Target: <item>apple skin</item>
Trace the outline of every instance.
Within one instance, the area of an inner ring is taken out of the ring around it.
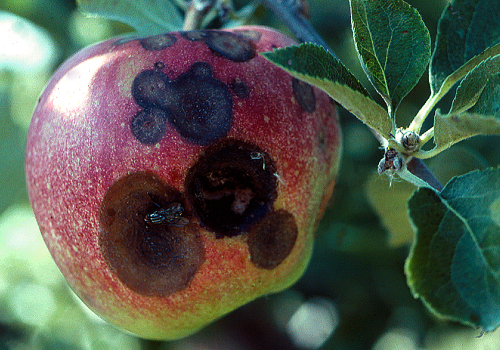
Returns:
[[[302,275],[311,257],[316,227],[332,194],[341,154],[341,135],[335,103],[322,91],[299,82],[261,57],[257,53],[295,44],[292,39],[272,29],[258,26],[247,26],[221,31],[176,32],[143,39],[112,39],[84,49],[70,58],[57,70],[41,96],[34,112],[28,136],[26,158],[26,175],[30,201],[43,237],[55,261],[71,287],[89,308],[115,326],[144,338],[163,340],[177,339],[191,334],[223,315],[263,295],[287,289]],[[154,212],[173,203],[183,209],[179,220],[164,214],[161,223],[147,223]],[[199,113],[183,125],[184,109]]]

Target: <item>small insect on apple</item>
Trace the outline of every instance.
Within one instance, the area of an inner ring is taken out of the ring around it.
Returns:
[[[172,202],[156,210],[149,212],[145,217],[146,223],[154,225],[158,225],[164,223],[171,226],[180,227],[187,225],[189,223],[189,219],[183,217],[184,210],[181,203],[177,202]]]

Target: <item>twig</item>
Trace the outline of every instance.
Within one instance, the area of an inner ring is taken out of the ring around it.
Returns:
[[[206,14],[215,4],[215,0],[193,0],[188,4],[188,8],[186,10],[185,17],[183,25],[183,30],[186,31],[199,29],[202,20]]]

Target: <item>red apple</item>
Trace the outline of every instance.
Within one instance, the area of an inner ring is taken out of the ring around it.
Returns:
[[[60,67],[41,96],[33,116],[27,143],[26,173],[30,200],[45,242],[60,269],[77,295],[94,311],[112,324],[146,339],[174,339],[189,335],[215,319],[260,296],[288,288],[303,274],[311,255],[316,226],[332,193],[340,159],[341,137],[335,103],[323,92],[293,78],[261,57],[259,53],[295,43],[292,39],[272,29],[254,26],[214,31],[207,30],[169,33],[146,38],[112,39],[85,49],[73,56]]]

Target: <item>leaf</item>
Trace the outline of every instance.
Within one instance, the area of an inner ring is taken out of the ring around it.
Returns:
[[[426,306],[438,316],[481,328],[487,331],[493,331],[500,323],[500,169],[490,169],[482,171],[477,171],[454,178],[447,184],[441,193],[425,188],[418,189],[409,202],[410,216],[416,228],[416,237],[405,265],[408,284],[414,296],[422,299]]]
[[[500,119],[496,116],[491,116],[470,112],[465,112],[458,114],[451,114],[441,115],[438,110],[435,115],[434,126],[434,139],[436,147],[443,150],[465,139],[479,135],[500,135]]]
[[[488,81],[481,94],[477,102],[468,112],[477,113],[483,115],[491,115],[495,117],[500,120],[500,72],[496,73],[498,74],[492,76]],[[488,132],[484,134],[491,134],[491,132]],[[499,134],[496,131],[495,134]]]
[[[495,45],[500,42],[500,2],[497,0],[455,0],[450,3],[443,13],[438,24],[438,28],[435,47],[432,58],[430,70],[430,82],[433,96],[441,89],[446,78],[456,71],[472,58],[480,54],[486,49]]]
[[[500,55],[497,55],[482,62],[469,72],[462,81],[457,89],[456,95],[453,101],[451,109],[449,113],[452,114],[457,114],[465,111],[474,106],[479,99],[488,83],[492,78],[500,73]],[[495,90],[490,88],[486,92]],[[492,98],[487,98],[488,102],[492,100]],[[484,99],[483,97],[483,102],[480,106],[485,103]],[[484,114],[493,114],[488,112]]]
[[[341,62],[320,46],[310,43],[305,43],[300,45],[279,49],[270,52],[260,53],[268,60],[286,71],[293,76],[317,87],[323,90],[331,97],[362,121],[388,140],[393,128],[393,124],[386,110],[373,100],[362,85],[347,69]]]
[[[119,21],[128,25],[135,29],[140,35],[153,35],[182,29],[183,23],[183,19],[177,7],[173,4],[171,0],[77,0],[78,8],[84,13],[88,15],[98,16]]]
[[[351,0],[351,13],[355,44],[361,63],[370,81],[378,92],[384,99],[389,109],[391,115],[394,114],[402,99],[411,91],[425,71],[430,60],[431,52],[430,35],[418,12],[403,0]]]

